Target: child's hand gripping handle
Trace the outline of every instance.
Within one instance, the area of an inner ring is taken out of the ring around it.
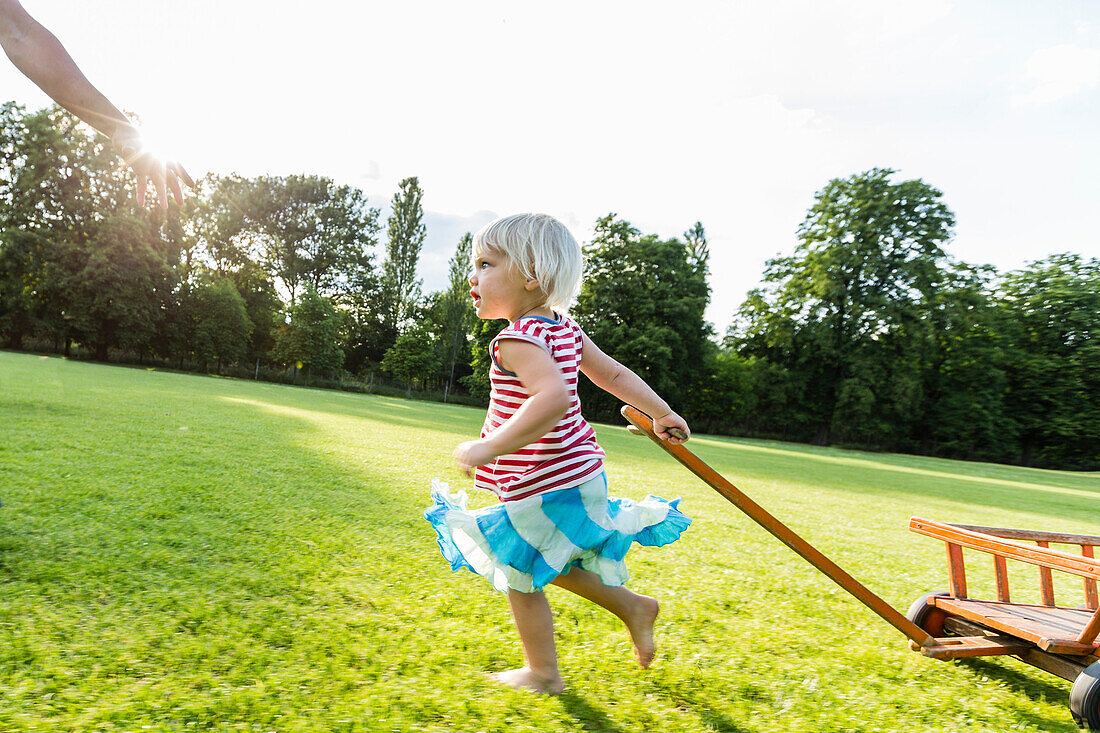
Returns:
[[[671,436],[683,441],[688,441],[688,435],[679,429],[674,427],[670,427],[665,429]],[[629,432],[640,435],[646,435],[650,433],[650,431],[644,430],[632,424],[627,429]],[[653,433],[653,437],[660,439],[660,437]]]
[[[657,427],[649,416],[630,405],[624,405],[621,409],[621,413],[631,425],[627,430],[639,434],[643,434],[660,443],[662,439],[656,432]],[[668,434],[680,441],[687,441],[690,436],[679,428],[661,426]]]

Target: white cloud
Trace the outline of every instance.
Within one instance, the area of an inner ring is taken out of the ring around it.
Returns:
[[[1100,83],[1100,48],[1082,48],[1075,45],[1060,45],[1037,51],[1030,56],[1024,65],[1024,79],[1033,85],[1031,91],[1025,94],[1013,96],[1011,101],[1014,108],[1045,105],[1096,88]]]

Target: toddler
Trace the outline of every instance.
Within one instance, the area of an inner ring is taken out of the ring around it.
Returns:
[[[525,666],[494,675],[494,679],[516,688],[557,695],[564,687],[557,663],[551,609],[541,589],[552,584],[575,593],[614,613],[626,624],[639,665],[647,668],[656,654],[653,631],[659,602],[623,587],[628,577],[624,558],[632,542],[658,547],[676,540],[692,521],[677,509],[678,502],[650,496],[639,502],[609,496],[601,449],[591,426],[583,418],[576,390],[580,372],[597,386],[653,417],[655,431],[664,440],[683,442],[668,431],[676,427],[689,437],[688,425],[639,376],[601,351],[565,311],[580,289],[583,259],[579,245],[564,225],[547,215],[521,214],[492,221],[474,236],[470,296],[479,319],[507,319],[509,323],[490,344],[490,405],[479,439],[461,443],[453,453],[459,467],[474,478],[474,487],[495,493],[500,503],[476,511],[467,510],[465,491],[455,495],[438,479],[432,483],[433,506],[424,513],[437,532],[440,549],[455,571],[464,566],[507,594],[525,657]]]

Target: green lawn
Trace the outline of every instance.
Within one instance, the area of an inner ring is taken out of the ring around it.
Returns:
[[[695,522],[679,543],[662,549],[638,549],[630,555],[634,589],[661,598],[658,660],[647,672],[634,668],[628,638],[613,617],[555,588],[551,592],[567,693],[554,699],[498,688],[485,675],[518,664],[521,655],[504,598],[468,572],[450,573],[422,516],[432,476],[466,485],[448,457],[455,443],[476,434],[483,414],[477,409],[84,363],[0,352],[0,719],[0,730],[529,731],[1072,731],[1066,682],[1009,658],[946,664],[911,653],[902,637],[649,443],[617,426],[598,426],[615,494],[679,496]],[[1100,476],[699,436],[689,444],[697,454],[897,608],[947,584],[943,545],[906,531],[911,514],[947,521],[1100,534]],[[991,561],[970,555],[975,591],[992,587]],[[1058,585],[1060,600],[1080,604],[1079,582]],[[1011,576],[1020,589],[1035,585],[1029,566]]]

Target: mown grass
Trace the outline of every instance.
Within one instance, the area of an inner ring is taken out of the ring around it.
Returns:
[[[453,445],[477,432],[483,413],[476,409],[0,353],[0,700],[0,730],[541,731],[1072,731],[1066,682],[1010,659],[942,664],[909,652],[903,638],[646,441],[616,426],[597,426],[616,494],[679,496],[695,523],[681,541],[660,550],[639,549],[632,554],[633,588],[662,598],[658,660],[648,672],[633,668],[628,638],[613,617],[563,592],[551,591],[567,693],[555,699],[497,688],[484,673],[514,666],[521,657],[504,598],[468,573],[450,573],[421,514],[433,475],[463,485],[449,458]],[[1100,476],[739,440],[698,437],[690,445],[704,459],[897,608],[947,584],[943,545],[907,532],[907,517],[1100,534]],[[973,557],[972,585],[992,586],[987,558]],[[1020,591],[1034,586],[1033,572],[1020,569],[1012,577]],[[1079,583],[1060,583],[1059,596],[1078,604]]]

